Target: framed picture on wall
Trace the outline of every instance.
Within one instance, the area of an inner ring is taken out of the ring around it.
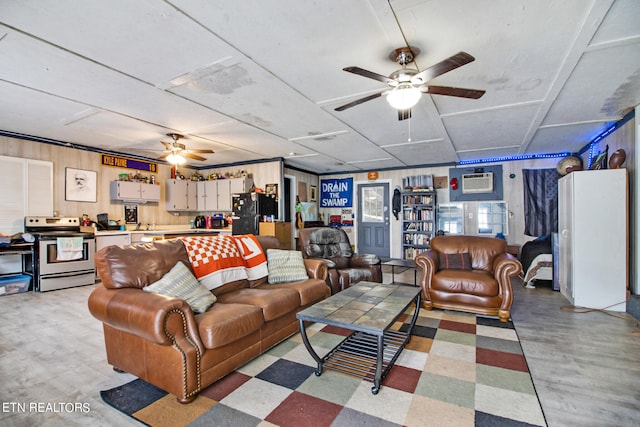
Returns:
[[[277,197],[278,189],[278,184],[274,184],[266,184],[265,187],[265,193],[271,195],[276,195]]]
[[[91,202],[96,203],[97,201],[97,172],[95,171],[70,168],[65,168],[65,201]]]
[[[310,202],[316,202],[317,200],[317,187],[312,185],[310,187],[310,191],[309,196]]]

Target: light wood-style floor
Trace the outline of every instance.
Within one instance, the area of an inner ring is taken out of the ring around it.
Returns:
[[[115,373],[106,363],[101,324],[88,313],[86,300],[94,285],[77,288],[41,293],[27,293],[0,297],[0,425],[15,426],[45,425],[50,426],[123,426],[139,424],[104,404],[99,397],[99,391],[125,383],[133,379],[131,375]],[[640,424],[640,335],[633,334],[636,323],[595,312],[576,314],[560,309],[568,303],[561,295],[547,287],[526,290],[518,279],[514,283],[514,302],[512,316],[549,426],[631,426]],[[401,272],[396,268],[396,280],[413,284],[413,270]],[[81,410],[70,411],[76,403],[85,404]],[[391,274],[385,270],[385,282],[391,281]]]

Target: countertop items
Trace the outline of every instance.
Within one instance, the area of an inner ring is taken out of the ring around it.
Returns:
[[[121,235],[125,234],[132,235],[157,236],[167,238],[193,234],[231,234],[231,228],[215,229],[194,229],[177,227],[172,229],[140,230],[118,230],[98,231],[94,232],[96,236],[100,236]]]

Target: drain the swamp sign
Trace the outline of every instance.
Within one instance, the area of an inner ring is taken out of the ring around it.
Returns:
[[[344,178],[342,179],[323,179],[320,183],[320,207],[326,208],[341,207],[352,207],[353,189],[353,178]]]

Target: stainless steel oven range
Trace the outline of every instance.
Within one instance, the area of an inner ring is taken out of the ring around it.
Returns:
[[[25,232],[31,233],[35,237],[34,250],[34,290],[42,292],[78,286],[82,286],[95,283],[95,265],[94,261],[95,245],[95,238],[94,233],[80,232],[80,218],[66,217],[56,217],[26,216],[25,221]]]

